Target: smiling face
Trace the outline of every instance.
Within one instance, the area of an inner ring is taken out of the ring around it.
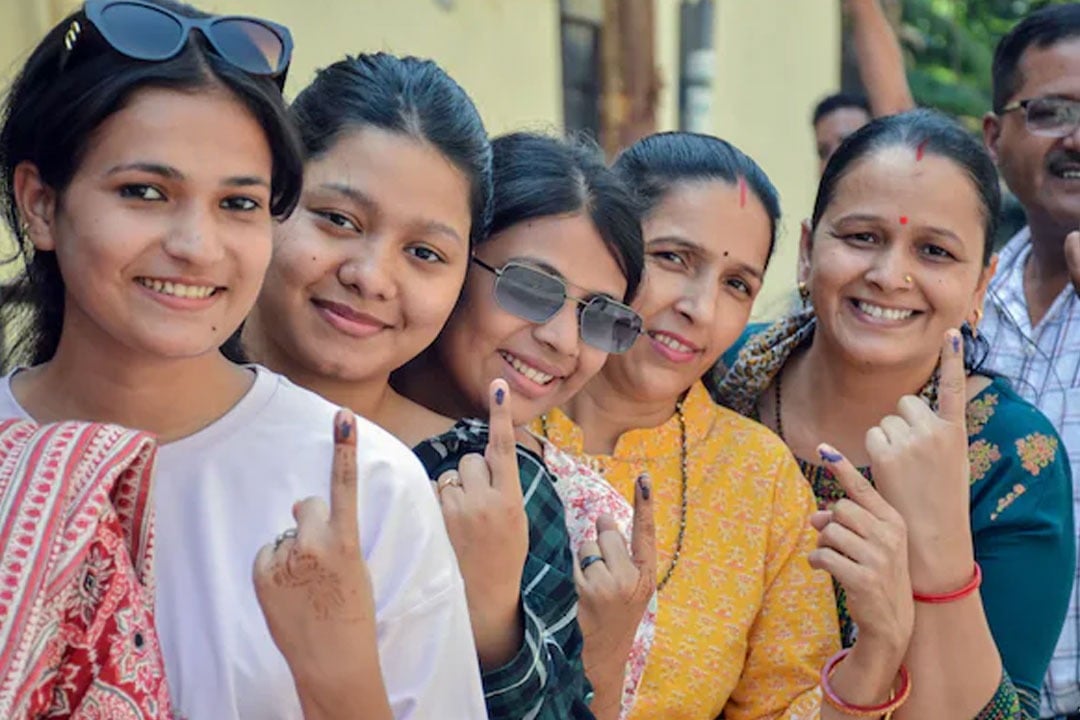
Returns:
[[[1065,234],[1080,225],[1080,126],[1071,134],[1060,139],[1033,134],[1027,129],[1024,111],[1018,110],[1000,116],[988,116],[983,127],[987,145],[1009,187],[1024,207],[1032,223],[1058,228],[1063,242]],[[1030,47],[1023,53],[1018,67],[1021,83],[1009,102],[1036,98],[1057,97],[1080,101],[1080,38],[1073,37],[1044,48]]]
[[[410,360],[435,339],[453,308],[462,286],[467,264],[471,220],[467,177],[433,146],[400,133],[368,127],[344,135],[328,151],[306,164],[303,196],[295,213],[275,231],[274,257],[251,323],[254,346],[268,352],[267,361],[289,375],[314,375],[352,381],[387,375]]]
[[[262,128],[243,105],[222,89],[185,92],[147,88],[134,94],[124,108],[109,117],[91,136],[85,157],[60,199],[35,182],[23,182],[20,202],[31,221],[31,238],[38,249],[55,251],[66,288],[63,335],[96,347],[116,347],[124,353],[169,358],[194,357],[216,350],[244,319],[254,301],[270,256],[271,238],[270,194],[271,152]],[[20,176],[32,176],[24,165]]]
[[[512,388],[514,424],[524,424],[571,398],[601,367],[608,354],[581,341],[578,319],[579,305],[568,300],[549,322],[537,325],[501,309],[493,294],[495,275],[474,264],[469,270],[462,299],[437,344],[437,355],[473,412],[486,414],[489,384],[495,378],[504,378]],[[616,261],[586,214],[545,217],[521,222],[492,237],[475,251],[478,258],[497,269],[512,261],[528,265],[565,280],[569,294],[582,300],[601,295],[620,300],[626,291],[626,281]]]
[[[628,396],[652,400],[675,399],[696,382],[744,330],[768,260],[771,226],[766,210],[753,192],[742,192],[738,186],[715,180],[674,185],[642,223],[646,246],[646,269],[644,285],[634,306],[642,316],[646,333],[627,354],[611,357],[603,370],[604,380]]]
[[[804,229],[799,274],[809,287],[822,338],[852,362],[863,366],[890,367],[924,366],[936,362],[944,330],[959,327],[981,304],[993,270],[984,267],[985,228],[979,197],[970,177],[950,160],[929,153],[918,161],[916,150],[899,146],[878,150],[857,161],[836,184],[834,195],[811,237]]]

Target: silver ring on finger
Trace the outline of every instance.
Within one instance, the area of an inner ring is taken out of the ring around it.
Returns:
[[[286,539],[296,539],[298,532],[296,528],[288,528],[277,536],[274,541],[274,550],[277,551]]]
[[[579,564],[582,572],[592,565],[598,562],[604,562],[604,559],[601,555],[593,554],[582,557]]]

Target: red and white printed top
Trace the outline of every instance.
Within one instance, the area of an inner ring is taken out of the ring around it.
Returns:
[[[152,558],[153,554],[153,518],[149,499],[156,447],[150,435],[100,423],[66,422],[42,425],[24,419],[0,422],[0,717],[16,720],[36,717],[125,720],[171,718],[171,706],[153,614]]]

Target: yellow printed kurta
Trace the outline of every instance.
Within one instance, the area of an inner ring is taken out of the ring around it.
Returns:
[[[813,496],[786,446],[767,428],[714,404],[700,382],[691,389],[685,401],[688,473],[685,533],[679,563],[660,595],[655,640],[630,720],[715,720],[722,712],[725,720],[805,720],[820,715],[820,667],[840,648],[835,600],[829,575],[809,568],[806,555],[816,546],[816,534],[808,520],[815,507]],[[584,456],[582,431],[558,409],[545,418],[548,436],[555,444],[595,465],[626,498],[632,499],[636,475],[647,470],[652,478],[657,527],[658,579],[664,576],[675,550],[681,515],[681,433],[677,415],[659,427],[629,431],[620,437],[612,456]],[[533,430],[543,432],[539,421]]]

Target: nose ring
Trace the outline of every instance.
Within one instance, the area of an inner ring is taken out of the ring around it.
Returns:
[[[904,282],[909,285],[913,283],[913,277],[909,274],[904,276]]]

